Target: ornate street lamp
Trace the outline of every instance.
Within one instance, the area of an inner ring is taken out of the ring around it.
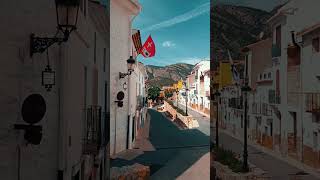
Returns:
[[[186,89],[186,116],[188,116],[188,93],[189,89],[187,87]]]
[[[251,87],[249,86],[248,77],[248,56],[246,56],[245,59],[245,74],[244,85],[241,89],[242,93],[243,91],[244,99],[244,135],[244,142],[243,159],[243,169],[246,173],[247,172],[249,171],[248,160],[247,140],[247,115],[248,97],[247,99],[248,92],[252,91],[251,90]],[[248,49],[244,49],[243,52],[247,52],[249,51]]]
[[[69,39],[70,33],[76,29],[80,0],[55,0],[56,9],[57,23],[57,33],[52,37],[37,37],[32,33],[30,36],[30,54],[31,58],[34,53],[42,53],[48,48],[55,43],[62,44],[60,43],[65,42]],[[57,37],[60,31],[61,32],[63,33],[63,37]]]
[[[133,70],[134,71],[136,64],[136,60],[132,58],[134,57],[132,56],[130,56],[130,57],[127,61],[128,72],[126,73],[119,72],[120,79],[132,74]]]
[[[176,92],[177,104],[177,108],[178,106],[178,96],[179,90],[180,89],[176,88]]]
[[[216,105],[216,148],[220,147],[219,146],[219,129],[218,131],[219,127],[218,119],[219,117],[218,113],[219,107],[218,108],[219,103],[219,98],[221,94],[217,88],[216,91],[213,95],[214,95],[214,101]]]

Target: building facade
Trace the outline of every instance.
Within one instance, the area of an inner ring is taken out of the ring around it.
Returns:
[[[138,1],[124,0],[126,1],[110,0],[110,43],[111,41],[110,58],[112,60],[110,64],[111,68],[110,75],[110,83],[111,87],[110,98],[110,149],[111,156],[116,154],[132,147],[133,122],[133,118],[135,113],[135,106],[132,97],[134,97],[134,92],[136,84],[133,76],[136,76],[135,71],[130,75],[123,78],[119,78],[119,72],[124,73],[128,73],[127,60],[129,57],[134,55],[132,37],[132,22],[135,16],[139,14],[141,7]],[[120,92],[124,92],[123,107],[119,107],[117,102],[117,94]]]
[[[5,107],[0,116],[5,119],[1,125],[1,143],[0,147],[1,155],[0,175],[2,179],[40,179],[105,179],[108,173],[108,137],[107,133],[108,125],[108,95],[107,91],[109,82],[109,22],[108,8],[100,3],[83,0],[81,1],[77,26],[77,30],[71,33],[68,41],[61,44],[54,44],[42,53],[36,53],[30,56],[30,34],[33,33],[37,36],[44,37],[52,37],[56,31],[56,14],[54,1],[33,1],[23,2],[13,1],[1,2],[1,18],[4,23],[1,24],[2,32],[0,45],[3,51],[2,56],[7,60],[1,61],[1,82],[7,85],[1,88],[1,107]],[[34,125],[42,128],[42,136],[40,144],[30,144],[30,140],[23,129],[17,129],[15,125],[27,125],[27,120],[22,117],[23,108],[27,99],[35,96],[44,98],[45,106],[39,107],[45,110],[43,118]],[[42,72],[49,63],[55,74],[55,83],[49,92],[41,83],[42,79]]]
[[[188,93],[188,105],[198,111],[208,114],[210,113],[210,61],[208,61],[204,60],[196,64],[192,71],[191,71],[190,75],[188,75],[186,79],[186,83],[185,83],[188,90],[187,95]],[[185,101],[183,97],[181,102]]]
[[[320,2],[311,0],[302,2],[298,0],[291,0],[279,9],[275,15],[267,21],[272,31],[271,37],[248,46],[245,48],[244,55],[248,62],[249,85],[253,88],[248,97],[248,138],[259,145],[275,152],[280,156],[287,158],[308,166],[316,170],[320,167],[319,128],[319,113],[320,105],[319,94],[320,90],[319,81],[320,77],[317,68],[319,65],[319,53],[320,19],[318,15],[316,5],[320,5]],[[226,129],[234,133],[234,135],[242,135],[243,129],[243,112],[240,115],[240,120],[236,110],[230,110],[235,103],[232,102],[234,88],[226,87],[222,91],[222,96],[219,115],[221,127]],[[243,111],[243,102],[240,101],[240,111]]]

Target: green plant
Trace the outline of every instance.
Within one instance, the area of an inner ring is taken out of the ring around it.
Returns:
[[[240,173],[245,172],[242,167],[242,161],[236,158],[234,152],[233,152],[230,150],[226,150],[220,147],[219,148],[215,147],[214,146],[215,160],[216,161],[217,161],[224,165],[228,166],[233,172],[237,173],[242,172]]]
[[[157,99],[159,97],[161,89],[159,87],[153,86],[154,87],[150,87],[148,90],[148,98],[153,100],[153,101]]]

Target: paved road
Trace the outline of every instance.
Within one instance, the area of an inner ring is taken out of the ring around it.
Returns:
[[[192,115],[198,122],[199,123],[199,127],[195,128],[197,129],[204,133],[205,134],[209,136],[210,136],[210,118],[202,115],[202,114],[199,113],[189,108],[188,109],[188,114]],[[181,104],[179,104],[179,107],[184,110],[185,110],[185,105]]]
[[[269,175],[271,175],[273,180],[288,180],[293,179],[293,175],[300,172],[304,172],[303,171],[283,161],[268,154],[267,154],[260,150],[252,146],[248,145],[248,161],[258,167],[268,172]],[[220,146],[223,146],[223,148],[231,150],[236,153],[240,154],[242,157],[243,149],[243,143],[239,140],[232,137],[224,133],[220,132],[219,135],[219,142]],[[311,175],[306,174],[308,175],[299,176],[299,180],[319,180],[319,179]],[[213,137],[215,138],[215,126],[212,130]]]
[[[209,145],[210,137],[197,129],[182,130],[174,124],[162,114],[152,109],[149,109],[148,112],[151,118],[150,125],[150,141],[156,150],[152,151],[145,152],[141,155],[130,161],[122,159],[116,159],[111,161],[111,166],[115,166],[120,167],[124,165],[130,165],[136,163],[144,164],[145,165],[150,166],[151,172],[151,179],[168,180],[175,179],[192,166],[198,160],[209,151]]]
[[[284,162],[253,147],[249,145],[248,148],[249,158],[249,162],[264,170],[269,172],[272,176],[274,180],[290,180],[291,174],[295,174],[302,171],[294,167],[285,162]],[[243,143],[240,141],[224,133],[220,132],[219,134],[220,138],[220,143],[224,148],[229,149],[239,154],[242,154],[243,148]],[[193,109],[188,108],[188,113],[195,117],[198,121],[200,126],[201,127],[197,128],[206,134],[209,135],[210,129],[210,118],[204,116],[197,112],[192,110]],[[314,177],[310,175],[301,176],[301,180],[319,180],[319,178]],[[215,141],[215,124],[212,124],[211,130],[213,139],[212,137],[211,141]],[[180,103],[178,107],[185,108],[185,106]]]

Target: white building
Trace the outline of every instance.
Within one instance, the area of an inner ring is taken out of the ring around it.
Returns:
[[[109,140],[106,132],[108,128],[107,118],[108,110],[109,61],[108,57],[109,43],[109,29],[107,8],[98,3],[85,0],[81,1],[77,26],[77,30],[71,33],[68,41],[61,44],[54,44],[48,48],[48,56],[51,68],[56,72],[56,81],[50,92],[47,92],[45,87],[41,85],[41,74],[47,64],[46,52],[33,54],[30,58],[30,34],[33,33],[37,36],[44,37],[53,37],[56,31],[56,13],[54,1],[45,0],[40,2],[30,1],[21,2],[13,0],[0,2],[1,12],[1,41],[0,45],[3,59],[0,66],[1,82],[6,85],[0,88],[1,95],[0,102],[2,108],[1,113],[0,145],[1,161],[0,169],[1,179],[41,180],[72,179],[98,179],[107,177],[108,151],[106,147]],[[46,111],[42,120],[35,124],[42,127],[42,138],[39,145],[27,144],[24,135],[24,130],[13,129],[15,124],[28,124],[22,119],[21,110],[24,101],[30,94],[39,94],[44,98],[46,105]]]
[[[110,152],[112,156],[127,149],[132,148],[132,135],[134,132],[133,118],[135,114],[136,105],[134,104],[135,94],[134,96],[135,88],[135,79],[137,75],[135,71],[129,76],[122,78],[119,77],[119,73],[128,73],[127,63],[127,59],[135,54],[132,49],[132,22],[135,16],[139,14],[141,7],[138,1],[126,0],[121,1],[115,0],[110,0],[110,36],[111,40],[110,59],[112,60],[110,64],[111,68],[110,79],[111,83],[110,102]],[[117,95],[120,91],[124,92],[123,107],[118,107],[117,99]]]
[[[316,99],[319,90],[319,85],[317,77],[317,73],[314,69],[317,65],[317,51],[312,48],[313,43],[319,43],[316,26],[320,21],[318,6],[320,2],[315,0],[308,0],[303,2],[296,0],[292,0],[280,9],[276,15],[269,20],[269,22],[273,30],[273,42],[277,47],[279,52],[274,57],[278,58],[280,66],[279,77],[280,75],[280,90],[281,104],[279,108],[281,113],[281,145],[282,143],[281,152],[297,160],[316,168],[318,168],[320,163],[319,160],[315,160],[315,155],[319,156],[319,149],[318,145],[319,141],[319,130],[316,121],[313,117],[317,114],[317,110],[312,108],[308,110],[308,105],[316,105],[317,103],[308,100]]]
[[[196,64],[191,73],[186,80],[188,89],[189,89],[188,94],[188,102],[191,107],[198,110],[199,111],[209,114],[210,110],[210,76],[209,78],[210,70],[210,61],[205,60]]]
[[[249,63],[248,71],[249,75],[249,83],[253,90],[249,96],[248,126],[249,130],[248,135],[249,139],[259,144],[276,152],[280,156],[291,159],[317,169],[320,167],[320,149],[319,145],[320,141],[319,135],[320,131],[319,121],[320,99],[320,86],[319,82],[320,76],[318,68],[320,55],[319,57],[320,18],[318,9],[319,1],[313,0],[302,1],[296,0],[292,0],[280,8],[274,16],[270,18],[268,22],[272,30],[272,45],[269,44],[268,39],[260,41],[248,46],[245,53]],[[237,116],[233,117],[232,111],[228,110],[222,110],[220,117],[222,125],[220,126],[225,127],[236,135],[242,135],[243,127],[243,118]],[[221,95],[228,97],[230,95]],[[223,104],[220,108],[224,108]]]

